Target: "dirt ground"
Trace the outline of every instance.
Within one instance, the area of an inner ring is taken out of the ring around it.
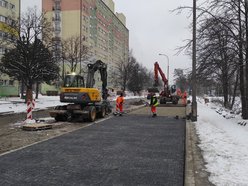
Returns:
[[[71,122],[55,122],[54,118],[49,118],[49,112],[50,108],[46,110],[38,111],[33,113],[33,118],[42,120],[45,119],[45,123],[51,124],[53,129],[43,130],[31,131],[27,131],[22,129],[23,123],[25,121],[26,113],[15,114],[0,116],[0,154],[6,153],[10,151],[42,141],[57,136],[76,130],[83,127],[90,123],[88,122],[77,121]],[[124,106],[124,112],[127,112],[131,110],[144,105],[144,100],[138,99],[134,100],[125,100],[126,104]],[[111,114],[105,117],[110,117],[113,115]],[[111,103],[114,107],[114,103]]]

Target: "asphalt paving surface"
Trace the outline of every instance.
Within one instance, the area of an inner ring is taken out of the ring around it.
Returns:
[[[169,116],[160,116],[153,118],[148,115],[132,114],[125,114],[127,115],[113,117],[92,123],[81,129],[27,147],[4,155],[0,156],[0,185],[109,185],[153,185],[180,186],[184,185],[185,126],[185,120]]]

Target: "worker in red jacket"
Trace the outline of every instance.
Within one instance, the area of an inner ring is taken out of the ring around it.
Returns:
[[[176,88],[178,89],[175,91],[177,91],[177,95],[181,97],[182,93],[180,88]]]
[[[120,114],[118,115],[122,116],[123,110],[123,106],[124,100],[123,93],[120,93],[120,96],[117,97],[116,102],[116,114]]]
[[[182,99],[183,105],[186,105],[187,103],[187,94],[186,89],[182,95]]]

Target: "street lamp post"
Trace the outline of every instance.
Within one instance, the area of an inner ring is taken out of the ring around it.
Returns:
[[[169,82],[169,57],[165,54],[160,54],[162,53],[158,54],[164,56],[167,58],[168,65],[167,63],[167,74],[168,84]]]

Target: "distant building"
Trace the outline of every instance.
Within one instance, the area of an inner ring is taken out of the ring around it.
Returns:
[[[14,20],[12,19],[19,19],[20,15],[20,0],[0,0],[0,61],[1,59],[3,54],[7,51],[12,47],[12,43],[11,45],[13,39],[9,33],[8,29],[6,29]],[[18,94],[18,84],[12,79],[5,75],[0,73],[0,97],[3,96],[17,96]]]
[[[82,59],[82,63],[93,60],[99,59],[108,64],[108,69],[109,73],[113,72],[117,63],[120,61],[128,61],[129,43],[129,31],[126,26],[126,19],[124,14],[120,13],[115,13],[115,5],[113,0],[42,0],[42,11],[46,12],[48,19],[53,22],[54,30],[53,37],[54,35],[54,53],[57,57],[61,57],[61,40],[76,36],[81,37],[81,41],[89,50],[86,58]]]

